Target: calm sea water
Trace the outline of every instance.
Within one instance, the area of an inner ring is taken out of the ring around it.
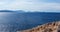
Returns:
[[[23,30],[32,28],[37,26],[40,25],[50,22],[56,21],[60,21],[60,13],[52,13],[44,12],[46,13],[42,12],[33,12],[25,13],[21,13],[9,12],[0,12],[0,32],[15,32],[19,30]]]

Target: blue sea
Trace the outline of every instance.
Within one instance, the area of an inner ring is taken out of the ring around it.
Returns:
[[[15,31],[23,30],[30,29],[39,25],[41,25],[49,22],[60,21],[60,13],[50,12],[25,12],[21,13],[15,12],[0,12],[0,32],[17,32]]]

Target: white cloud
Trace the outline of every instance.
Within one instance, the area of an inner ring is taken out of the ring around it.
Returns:
[[[4,3],[0,2],[0,11],[1,9],[8,10],[19,10],[32,11],[41,11],[46,10],[44,11],[49,10],[60,10],[60,3],[48,3],[39,1],[35,0],[37,1],[31,0],[26,1],[28,0],[13,0],[15,1],[10,2],[12,1],[8,2],[10,1],[6,2],[2,2]]]

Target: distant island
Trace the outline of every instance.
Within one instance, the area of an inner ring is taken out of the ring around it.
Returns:
[[[0,12],[25,12],[21,10],[14,11],[16,10],[0,10]]]
[[[14,12],[23,13],[27,11],[22,10],[0,10],[0,12]],[[58,12],[46,12],[34,11],[34,12],[43,13],[60,13]],[[34,13],[30,11],[29,11],[26,12],[29,13]]]
[[[8,10],[0,10],[0,12],[12,12],[14,11]]]

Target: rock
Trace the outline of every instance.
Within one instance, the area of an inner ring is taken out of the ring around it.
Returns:
[[[16,31],[19,32],[60,32],[60,21],[57,21],[55,22],[44,24],[40,26],[38,26],[34,28],[26,30],[20,31]]]

